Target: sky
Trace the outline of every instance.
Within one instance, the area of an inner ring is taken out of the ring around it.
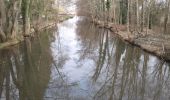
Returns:
[[[56,0],[55,3],[56,6],[59,1],[59,7],[60,9],[64,9],[67,13],[71,14],[75,14],[76,12],[76,0]]]

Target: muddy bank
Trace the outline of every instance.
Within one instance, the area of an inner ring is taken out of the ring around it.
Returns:
[[[59,21],[59,23],[64,21],[68,19],[73,17],[73,15],[69,15],[64,17],[59,18],[59,20],[57,21],[46,23],[38,26],[39,28],[37,30],[31,29],[30,34],[29,36],[24,36],[21,34],[14,39],[12,40],[6,41],[8,42],[0,43],[0,49],[4,49],[11,46],[15,45],[23,41],[25,39],[23,38],[30,37],[34,37],[34,33],[35,35],[36,33],[41,31],[45,29],[48,29],[54,27]]]
[[[125,41],[129,43],[139,47],[144,50],[155,55],[164,60],[169,61],[170,61],[170,35],[160,34],[156,34],[153,32],[148,31],[146,35],[146,32],[143,32],[143,33],[135,31],[127,32],[125,27],[127,26],[115,25],[114,23],[108,22],[110,23],[105,23],[101,21],[95,20],[91,21],[100,27],[108,29],[110,30],[124,41]]]

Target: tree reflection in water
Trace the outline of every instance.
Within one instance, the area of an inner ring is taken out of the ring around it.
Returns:
[[[47,36],[50,35],[48,34],[53,35],[47,32],[49,31],[44,31],[43,35],[40,36],[42,37],[36,37],[36,39],[31,42],[30,43],[30,39],[26,39],[24,42],[19,45],[6,50],[2,50],[0,53],[1,57],[0,70],[0,98],[7,100],[19,100],[17,99],[24,100],[42,100],[44,97],[44,92],[45,92],[48,85],[48,83],[50,79],[50,71],[52,62],[52,58],[50,48],[50,41],[52,40],[51,36]]]
[[[91,76],[93,83],[94,86],[97,87],[96,91],[92,92],[94,93],[93,99],[98,100],[169,100],[170,98],[169,92],[170,84],[169,74],[170,74],[169,64],[152,56],[138,48],[131,46],[133,45],[123,43],[122,41],[115,37],[110,35],[110,34],[109,30],[107,30],[101,29],[92,25],[87,25],[88,21],[80,21],[78,24],[78,33],[77,33],[80,39],[83,46],[81,51],[83,51],[80,56],[80,60],[87,59],[93,59],[93,62],[94,60],[96,66],[92,76]],[[97,50],[98,54],[95,53]]]
[[[129,44],[125,43],[119,39],[112,33],[108,30],[102,29],[92,24],[86,18],[79,18],[79,20],[74,18],[60,24],[58,31],[50,30],[46,31],[34,40],[27,39],[19,45],[0,51],[0,99],[5,100],[53,100],[123,100],[170,100],[170,80],[169,78],[170,74],[169,63],[163,61]]]

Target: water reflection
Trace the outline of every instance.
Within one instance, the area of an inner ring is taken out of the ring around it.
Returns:
[[[30,39],[26,39],[22,44],[11,48],[6,50],[2,50],[0,53],[1,56],[0,61],[1,59],[0,68],[0,98],[3,100],[19,100],[17,99],[24,100],[42,100],[44,96],[44,93],[48,84],[50,77],[50,68],[52,61],[52,57],[49,49],[50,45],[50,41],[48,36],[47,38],[47,33],[44,32],[44,36],[41,37],[41,40],[38,36],[31,44]]]
[[[169,76],[170,74],[169,63],[163,61],[131,45],[125,43],[116,37],[114,34],[107,30],[99,28],[91,23],[85,17],[75,17],[58,25],[58,29],[44,31],[42,35],[31,42],[29,39],[19,45],[9,49],[0,51],[0,98],[3,100],[51,100],[170,100],[170,81]]]
[[[157,58],[142,51],[138,48],[132,46],[128,44],[123,43],[121,40],[117,39],[117,37],[111,36],[108,30],[100,29],[93,26],[90,26],[94,28],[92,28],[88,27],[91,25],[83,26],[87,24],[87,21],[80,21],[78,24],[78,33],[77,33],[81,39],[80,38],[83,47],[81,51],[85,51],[83,52],[79,52],[84,56],[79,58],[87,59],[91,59],[93,60],[95,64],[94,63],[95,68],[92,75],[90,75],[93,82],[92,86],[96,87],[95,88],[93,92],[93,99],[98,100],[168,100],[170,99],[169,90],[170,85],[169,80],[169,64],[157,59]],[[93,29],[90,33],[86,30],[91,30],[89,29]],[[94,51],[95,53],[91,53]]]

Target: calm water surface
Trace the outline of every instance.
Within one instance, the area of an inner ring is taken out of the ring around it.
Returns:
[[[14,47],[0,51],[0,100],[170,100],[170,71],[169,64],[137,48],[123,42],[114,35],[114,34],[107,30],[98,28],[83,17],[75,17],[57,25],[54,29],[52,29],[43,31],[39,37],[32,39],[27,39],[22,43]]]

